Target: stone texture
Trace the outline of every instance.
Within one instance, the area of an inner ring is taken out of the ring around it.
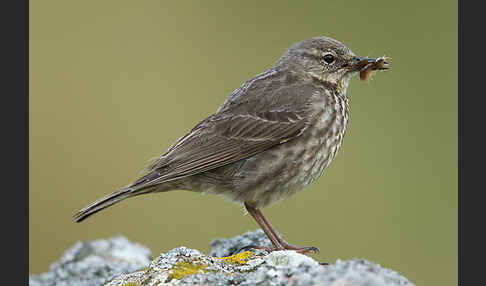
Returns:
[[[59,261],[51,265],[49,271],[40,275],[30,275],[29,280],[29,286],[99,286],[122,274],[133,272],[148,266],[151,259],[151,253],[149,249],[141,245],[134,243],[123,237],[115,237],[115,238],[96,240],[77,243],[63,254]]]
[[[240,249],[249,246],[254,245],[267,247],[271,248],[273,245],[260,228],[258,230],[250,232],[250,231],[245,233],[241,235],[238,235],[230,239],[221,238],[215,239],[210,243],[210,250],[209,255],[219,257],[228,256],[236,252]]]
[[[339,260],[331,265],[322,265],[310,257],[291,251],[276,251],[271,253],[261,250],[239,250],[249,245],[270,245],[262,230],[248,232],[230,239],[216,239],[211,244],[210,255],[206,255],[196,250],[183,247],[176,248],[162,254],[148,264],[148,260],[141,260],[149,255],[146,249],[143,255],[136,256],[137,265],[142,266],[135,270],[129,270],[128,267],[116,269],[121,275],[116,276],[113,264],[106,268],[108,262],[100,261],[100,275],[96,276],[96,265],[90,264],[89,271],[77,271],[72,279],[67,275],[48,274],[58,269],[66,269],[65,263],[77,263],[84,260],[65,259],[65,254],[61,260],[52,266],[50,272],[42,275],[50,279],[41,279],[31,276],[30,285],[101,285],[108,281],[105,286],[151,286],[176,285],[180,286],[191,285],[282,285],[305,286],[316,285],[327,286],[348,286],[415,285],[396,272],[362,259],[355,259],[344,261]],[[60,284],[55,281],[62,277]],[[78,267],[70,266],[74,269],[84,269]],[[72,250],[67,253],[80,253]],[[51,284],[42,284],[43,281]],[[131,267],[136,268],[134,263]]]

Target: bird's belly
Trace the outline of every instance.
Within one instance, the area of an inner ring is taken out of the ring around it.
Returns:
[[[254,156],[229,165],[222,168],[218,173],[227,175],[229,184],[221,188],[213,187],[205,191],[220,194],[224,197],[237,202],[246,202],[256,208],[262,208],[287,197],[304,188],[320,177],[336,155],[342,141],[346,127],[346,120],[341,120],[340,116],[331,117],[324,114],[315,120],[313,127],[306,130],[302,135],[295,139],[274,147]]]

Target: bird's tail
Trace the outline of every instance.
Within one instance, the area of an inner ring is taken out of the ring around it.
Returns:
[[[135,192],[134,193],[135,189],[131,187],[126,187],[107,195],[100,199],[92,203],[76,212],[73,217],[76,222],[80,222],[95,213],[127,198],[140,194],[139,192]]]

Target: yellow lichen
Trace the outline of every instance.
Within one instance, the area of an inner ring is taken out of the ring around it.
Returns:
[[[128,282],[130,283],[123,284],[122,286],[141,286],[139,284],[132,282]]]
[[[235,255],[219,258],[225,261],[226,263],[244,265],[242,264],[246,264],[247,260],[247,259],[251,253],[250,251],[244,251],[246,252],[239,253]]]
[[[181,279],[186,276],[198,273],[202,273],[206,272],[205,269],[208,265],[200,264],[195,264],[184,262],[178,262],[169,272],[169,278],[174,279]]]

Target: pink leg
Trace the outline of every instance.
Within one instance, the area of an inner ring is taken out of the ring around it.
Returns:
[[[276,232],[260,210],[254,208],[250,206],[246,203],[244,203],[246,209],[259,225],[272,243],[275,248],[271,249],[266,248],[262,247],[257,248],[262,248],[268,251],[274,251],[287,249],[288,250],[294,250],[300,253],[306,254],[306,253],[311,251],[318,252],[319,250],[315,247],[298,247],[294,245],[288,243]]]

